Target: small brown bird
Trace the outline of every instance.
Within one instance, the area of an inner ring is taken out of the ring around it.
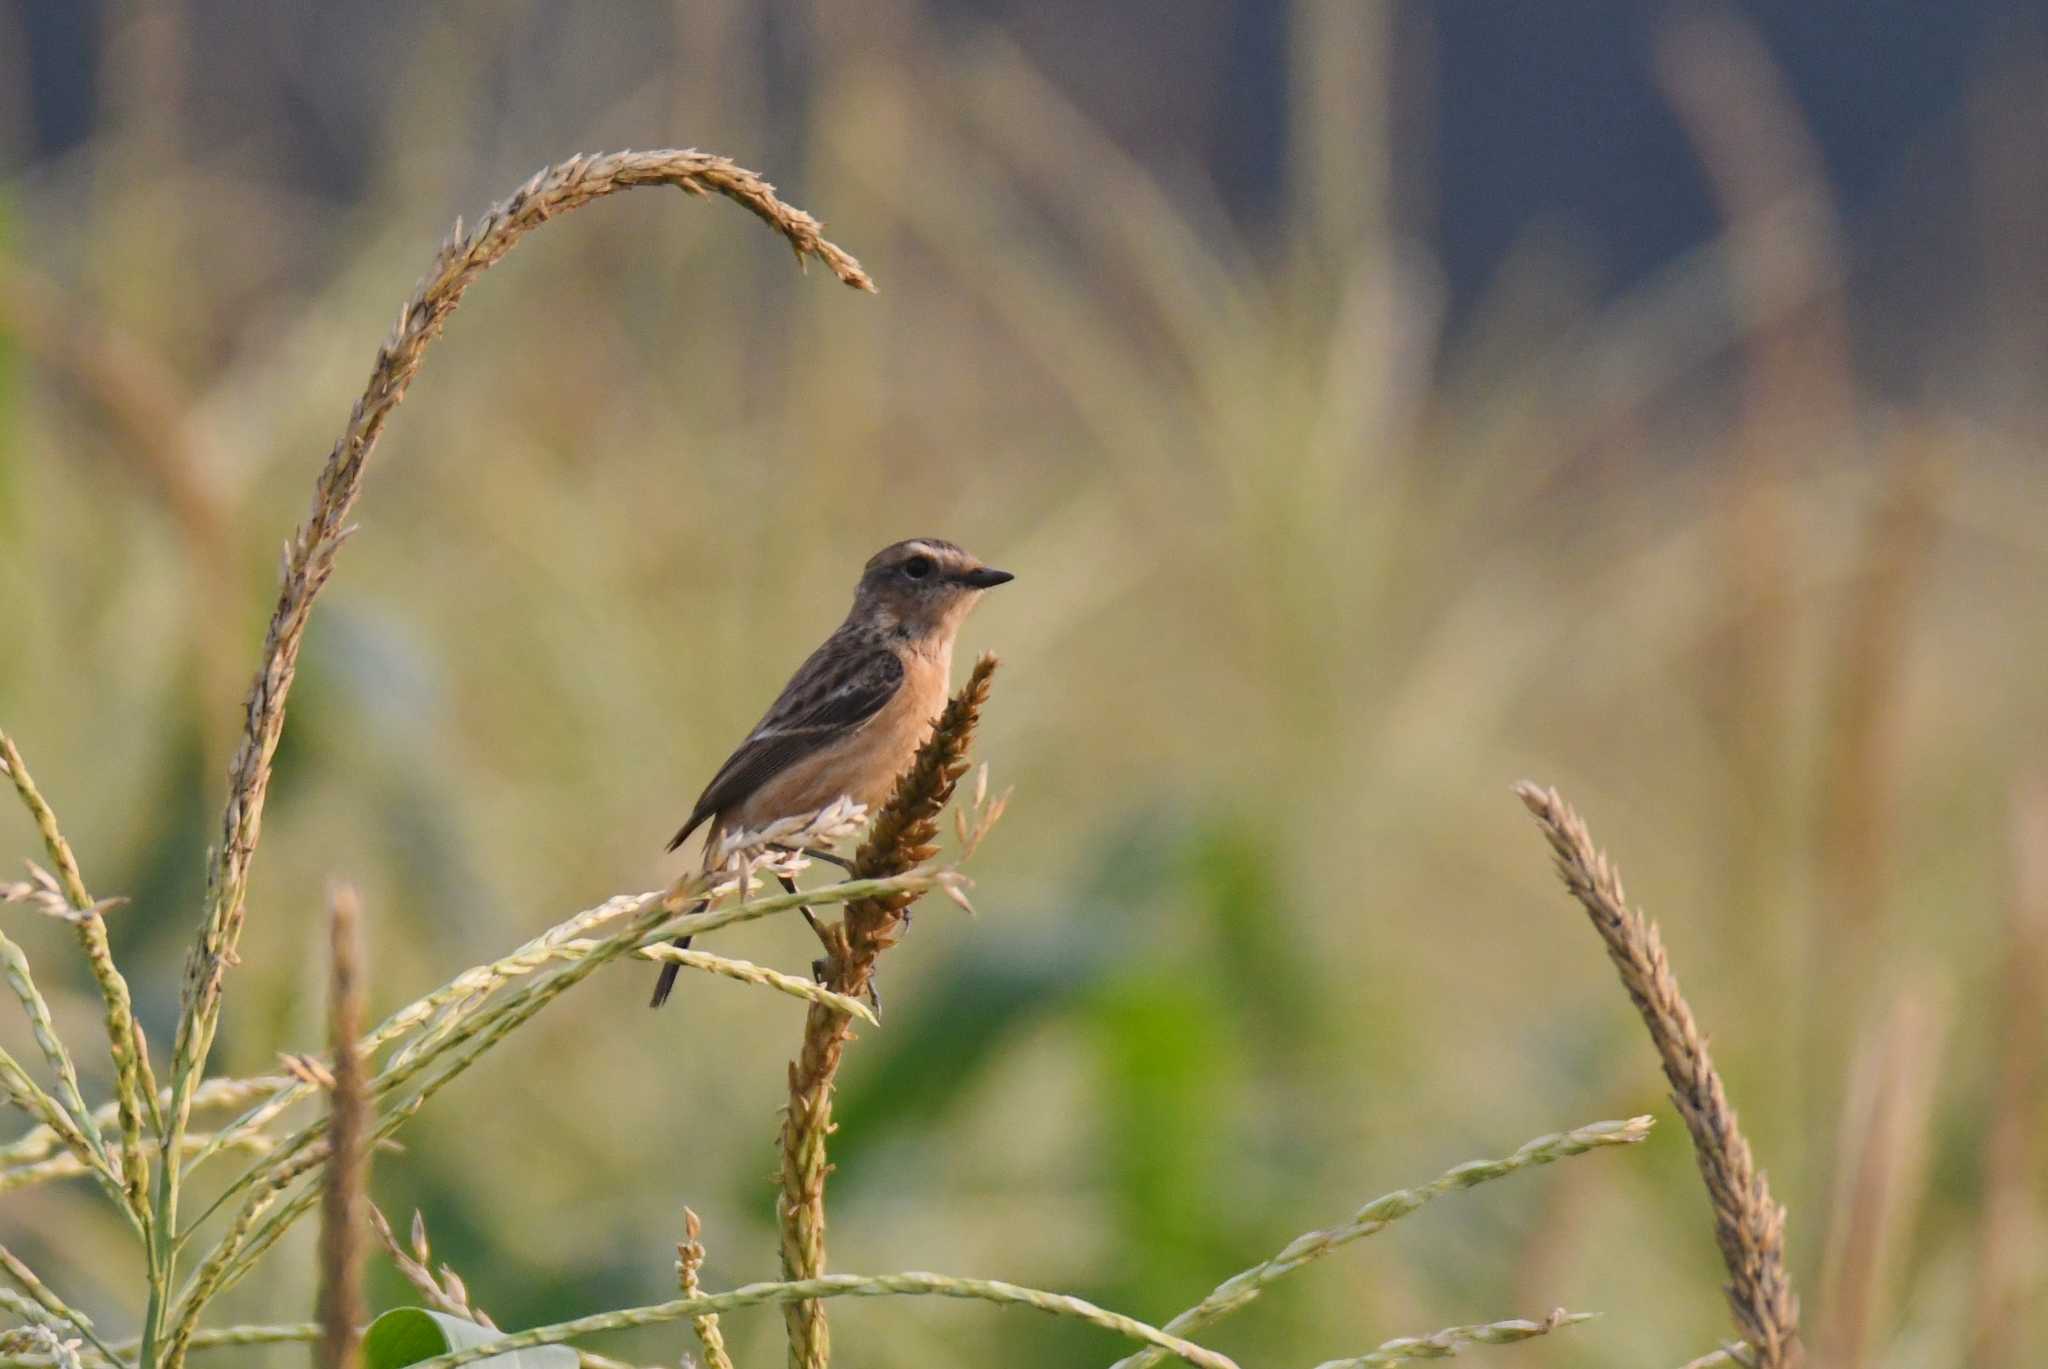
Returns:
[[[1015,578],[1007,572],[990,568],[952,542],[920,537],[886,547],[867,561],[847,619],[803,663],[758,724],[715,774],[667,848],[673,851],[706,822],[705,862],[708,869],[721,835],[819,811],[843,795],[872,809],[882,802],[923,743],[948,696],[953,640],[983,592]],[[664,964],[650,1007],[666,1001],[680,966]]]

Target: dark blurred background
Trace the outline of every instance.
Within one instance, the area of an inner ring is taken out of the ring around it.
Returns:
[[[1820,1364],[2019,1366],[2045,1334],[2040,1051],[2048,909],[2044,384],[2048,365],[2048,21],[2026,4],[1072,4],[13,4],[0,5],[0,706],[67,823],[95,891],[132,896],[113,929],[154,1039],[167,1043],[238,714],[287,533],[395,310],[447,227],[572,152],[694,144],[760,169],[864,260],[883,293],[842,292],[726,205],[618,196],[536,236],[473,292],[378,450],[352,543],[308,637],[216,1065],[246,1074],[318,1041],[322,881],[356,879],[368,904],[380,1011],[609,894],[672,876],[657,852],[706,775],[840,611],[862,557],[900,535],[945,534],[1019,574],[964,643],[1005,655],[982,752],[1017,800],[978,864],[977,921],[932,909],[886,968],[889,1018],[850,1055],[832,1196],[835,1269],[936,1268],[1062,1288],[1162,1321],[1227,1274],[1379,1192],[1595,1117],[1658,1111],[1657,1139],[1452,1199],[1313,1269],[1215,1333],[1245,1363],[1310,1363],[1451,1323],[1586,1307],[1600,1323],[1494,1356],[1524,1365],[1681,1363],[1726,1335],[1708,1208],[1632,1014],[1506,786],[1530,774],[1573,795],[1656,916],[1782,1198]],[[373,1183],[396,1220],[418,1206],[480,1303],[511,1326],[667,1295],[682,1203],[705,1213],[714,1285],[773,1276],[770,1140],[799,1016],[787,1002],[708,980],[654,1018],[631,966],[552,1009],[434,1103]],[[980,1307],[836,1304],[843,1364],[1108,1362],[1118,1348],[1092,1331]],[[7,1195],[0,1232],[117,1328],[134,1318],[126,1236],[82,1184]],[[96,1030],[93,995],[60,927],[20,925],[75,1040]],[[303,1246],[234,1297],[228,1315],[295,1318],[312,1304]],[[776,922],[723,937],[738,954],[800,969],[806,933]],[[771,1314],[728,1319],[742,1363],[778,1356]],[[667,1327],[602,1348],[672,1361],[683,1332]]]
[[[1725,7],[1616,3],[1537,7],[1457,1],[1374,6],[1390,29],[1392,61],[1373,75],[1395,121],[1385,144],[1400,193],[1386,208],[1400,228],[1426,240],[1460,307],[1474,301],[1532,230],[1572,236],[1610,290],[1626,290],[1717,230],[1711,182],[1658,80],[1656,46],[1689,17],[1734,15],[1769,52],[1861,261],[1888,264],[1869,283],[1883,294],[1899,288],[1897,265],[1927,269],[1937,258],[1911,255],[1913,233],[1969,233],[1966,185],[1943,174],[1989,77],[2025,72],[2042,42],[2042,19],[2011,0],[1965,0],[1937,7],[1892,0]],[[731,42],[746,59],[737,73],[759,101],[741,135],[766,151],[798,144],[822,62],[861,56],[895,25],[943,47],[999,32],[1015,43],[1108,138],[1167,174],[1207,182],[1239,229],[1262,240],[1286,232],[1292,45],[1298,27],[1288,5],[1199,0],[1166,6],[943,0],[860,16],[861,33],[826,33],[797,7],[764,4],[731,15],[620,5],[600,22],[547,6],[508,6],[476,35],[490,55],[478,116],[524,122],[516,71],[568,53],[586,30],[618,67],[664,69],[683,88],[703,84],[687,71],[713,41]],[[60,157],[119,125],[109,83],[131,79],[163,136],[192,156],[217,146],[253,175],[336,205],[350,204],[374,179],[392,67],[414,54],[428,20],[404,3],[179,6],[125,55],[113,41],[131,8],[88,0],[77,4],[16,3],[8,20],[18,79],[6,111],[13,166]],[[1354,147],[1364,176],[1380,152]],[[737,112],[689,111],[732,124]],[[1942,270],[1922,288],[1954,283]]]

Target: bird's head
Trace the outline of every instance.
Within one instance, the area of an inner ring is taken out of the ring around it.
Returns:
[[[866,564],[855,595],[854,616],[883,630],[914,640],[933,638],[948,641],[984,591],[1014,579],[1010,573],[991,568],[952,542],[931,538],[915,538],[896,543],[875,554]]]

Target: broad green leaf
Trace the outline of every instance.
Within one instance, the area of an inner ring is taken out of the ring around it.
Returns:
[[[395,1308],[381,1315],[367,1328],[362,1347],[363,1369],[400,1369],[454,1350],[485,1344],[507,1333],[422,1307]],[[480,1369],[576,1369],[581,1360],[576,1351],[565,1345],[529,1347],[477,1361]]]

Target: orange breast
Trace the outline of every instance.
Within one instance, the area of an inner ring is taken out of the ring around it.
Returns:
[[[903,657],[907,673],[899,690],[877,714],[849,736],[791,765],[731,810],[719,814],[712,829],[755,828],[784,817],[815,812],[844,795],[873,809],[887,798],[897,777],[907,768],[945,704],[950,650],[939,658],[908,650]]]

